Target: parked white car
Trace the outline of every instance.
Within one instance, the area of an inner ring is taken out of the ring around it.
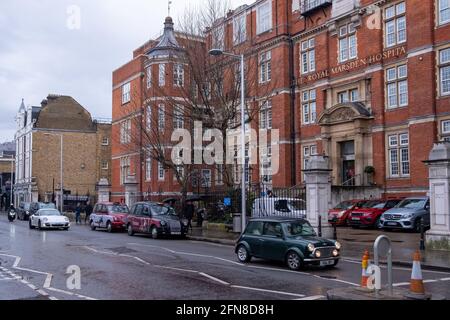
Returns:
[[[265,217],[271,217],[278,216],[294,218],[306,218],[306,203],[304,200],[296,198],[272,197],[262,197],[264,198],[259,198],[254,201],[252,209],[252,217],[256,218]]]
[[[29,224],[30,229],[38,228],[39,230],[44,229],[60,229],[69,230],[70,226],[70,222],[68,218],[64,216],[56,209],[40,209],[30,217]]]

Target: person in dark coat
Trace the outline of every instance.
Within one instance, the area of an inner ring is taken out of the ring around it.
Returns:
[[[192,230],[192,220],[194,215],[195,209],[195,208],[192,202],[191,201],[187,201],[185,208],[184,213],[185,218],[188,220],[188,224],[187,228]]]
[[[82,209],[81,207],[81,203],[78,203],[76,208],[75,211],[76,224],[81,224],[81,213]]]
[[[90,216],[92,214],[93,210],[93,208],[89,202],[88,202],[85,208],[85,223],[86,225],[88,220],[89,222]]]

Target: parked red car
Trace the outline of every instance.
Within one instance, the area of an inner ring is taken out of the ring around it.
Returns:
[[[387,200],[378,200],[370,201],[362,207],[351,212],[348,218],[347,222],[349,226],[355,227],[378,227],[378,223],[381,216],[384,212],[396,206],[403,199],[389,199]]]
[[[125,230],[126,224],[125,219],[129,213],[129,209],[126,205],[117,203],[105,202],[103,203],[97,203],[94,208],[93,212],[90,217],[90,226],[93,231],[99,228],[105,229],[109,232],[112,232],[116,230]]]
[[[349,216],[352,211],[363,206],[369,200],[350,200],[348,201],[344,201],[340,203],[334,208],[329,210],[328,215],[328,219],[330,223],[334,223],[338,226],[344,226],[347,224],[347,220]]]

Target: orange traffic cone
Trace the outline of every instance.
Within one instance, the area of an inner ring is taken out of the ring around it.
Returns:
[[[424,287],[422,274],[421,269],[420,259],[421,259],[419,250],[418,252],[417,250],[413,257],[413,263],[411,279],[410,288],[410,292],[414,294],[425,294],[425,290]]]
[[[369,276],[367,272],[367,269],[369,265],[369,252],[367,249],[364,253],[362,260],[362,272],[361,283],[361,287],[366,288],[367,288],[367,283]]]

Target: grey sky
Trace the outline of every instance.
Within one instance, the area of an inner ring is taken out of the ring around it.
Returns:
[[[133,50],[149,39],[159,35],[162,31],[164,19],[167,15],[167,0],[161,0],[0,0],[0,98],[0,143],[13,139],[15,128],[14,118],[23,97],[27,105],[38,105],[50,93],[71,95],[92,113],[94,117],[111,118],[111,83],[112,71],[130,60]],[[72,30],[67,27],[69,15],[67,11],[72,4],[81,8],[81,29]],[[187,5],[198,5],[205,0],[172,0],[172,15],[176,21]],[[254,1],[230,0],[233,7]]]

